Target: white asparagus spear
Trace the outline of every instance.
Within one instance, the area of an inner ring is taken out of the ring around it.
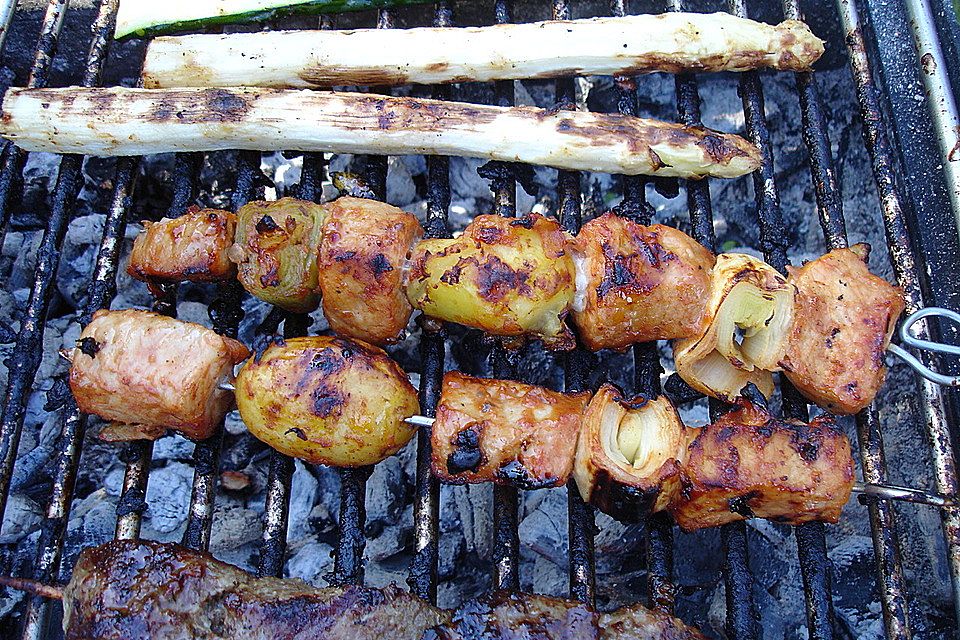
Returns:
[[[741,137],[704,129],[613,114],[498,107],[363,94],[249,88],[157,90],[73,87],[57,89],[9,89],[3,99],[0,135],[26,150],[106,156],[240,149],[257,150],[283,149],[315,152],[452,155],[528,163],[574,170],[696,178],[705,176],[731,178],[751,172],[759,166],[759,150]]]
[[[327,87],[341,85],[435,84],[453,82],[586,75],[636,74],[657,71],[741,71],[763,67],[799,71],[806,70],[823,54],[823,44],[803,22],[790,20],[774,26],[723,13],[703,14],[673,13],[463,28],[366,29],[333,31],[287,31],[155,38],[148,47],[142,78],[146,88],[209,86]]]

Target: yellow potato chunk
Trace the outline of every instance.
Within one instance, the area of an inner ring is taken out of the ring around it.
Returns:
[[[270,346],[258,360],[252,358],[238,374],[236,382],[236,401],[243,420],[253,435],[280,452],[312,463],[346,467],[355,467],[375,464],[399,451],[414,435],[416,428],[403,420],[420,412],[416,391],[401,368],[380,349],[362,342],[327,336],[295,338]]]
[[[567,246],[568,239],[557,222],[532,213],[525,218],[511,219],[493,215],[478,215],[459,238],[450,240],[434,239],[422,241],[415,250],[407,294],[413,306],[433,318],[455,322],[500,336],[535,336],[543,339],[547,346],[556,349],[568,349],[574,346],[573,336],[562,320],[571,308],[575,294],[575,273],[573,261]]]
[[[292,198],[284,198],[274,202],[250,202],[237,212],[237,228],[235,244],[231,248],[230,259],[239,264],[239,280],[248,292],[260,299],[294,313],[307,313],[316,309],[320,301],[320,292],[318,284],[317,258],[326,211],[321,205]]]

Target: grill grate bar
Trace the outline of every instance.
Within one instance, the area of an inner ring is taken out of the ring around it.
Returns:
[[[125,445],[121,458],[127,464],[116,510],[117,518],[115,539],[139,539],[143,513],[147,508],[146,498],[154,443],[150,441],[135,441]],[[196,192],[195,180],[199,172],[194,169],[197,162],[195,154],[178,154],[175,159],[173,174],[173,198],[167,212],[169,218],[181,215],[193,200]],[[177,306],[177,285],[155,285],[155,298],[151,308],[155,312],[176,318]],[[190,518],[194,517],[195,509],[191,499]]]
[[[295,465],[294,459],[277,451],[271,451],[265,502],[264,524],[261,536],[260,555],[257,570],[257,576],[282,576],[286,550],[286,539],[288,528],[290,491]],[[322,182],[326,160],[321,153],[306,153],[303,157],[300,181],[297,186],[296,198],[318,202],[322,199]],[[309,315],[281,313],[277,319],[283,319],[284,338],[306,336],[311,322]],[[257,178],[259,154],[255,154],[249,158],[242,183],[253,185]],[[275,332],[279,329],[275,325],[270,330]],[[275,306],[273,312],[280,312]]]
[[[408,583],[414,593],[436,605],[439,556],[439,531],[440,483],[431,473],[431,441],[432,427],[421,426],[418,430],[414,509],[414,554],[409,570]],[[421,323],[420,356],[421,370],[419,400],[422,415],[435,417],[444,372],[445,346],[442,333]],[[425,234],[431,238],[449,236],[447,219],[451,196],[449,178],[449,157],[431,156],[427,158],[428,180],[427,216],[425,224]],[[453,15],[449,2],[438,2],[433,25],[439,27],[453,26]],[[449,98],[450,88],[443,86],[434,88],[432,97],[436,99]]]
[[[759,616],[754,605],[752,590],[754,579],[749,567],[748,543],[745,523],[741,521],[728,524],[721,527],[721,538],[724,551],[723,571],[727,613],[725,628],[727,637],[737,639],[761,637],[759,626]]]
[[[214,434],[208,440],[196,443],[193,455],[194,473],[187,526],[182,541],[184,546],[205,551],[209,549],[211,530],[215,507],[216,483],[224,434],[224,426],[222,421]],[[236,339],[243,314],[241,303],[242,288],[234,281],[218,285],[216,298],[208,310],[215,332]],[[174,202],[180,215],[195,201],[196,192],[194,179],[177,180],[174,186]],[[190,176],[199,176],[203,163],[203,154],[179,154],[176,158],[177,163],[183,163]],[[184,175],[177,171],[176,176]]]
[[[893,167],[894,158],[880,112],[876,86],[869,66],[856,0],[837,2],[840,13],[864,124],[863,131],[880,197],[887,243],[890,249],[895,274],[899,285],[905,290],[907,314],[926,306],[921,289],[921,273],[915,259]],[[955,463],[943,392],[938,386],[923,379],[921,383],[921,395],[932,451],[937,491],[947,495],[956,495],[958,487]],[[875,544],[878,557],[891,558],[894,564],[877,563],[881,576],[884,612],[891,615],[905,610],[902,571],[897,571],[897,549],[880,548]],[[960,616],[960,509],[945,508],[940,510],[953,588],[955,615]],[[873,434],[877,441],[872,443],[870,465],[881,477],[865,477],[866,482],[874,482],[882,478],[884,470],[879,429],[860,427],[865,434]],[[929,325],[924,322],[914,326],[914,334],[920,339],[929,339]],[[916,354],[924,364],[936,369],[935,360],[927,351]],[[867,425],[875,416],[865,416],[857,424]],[[887,510],[887,515],[892,523],[892,512],[882,503],[878,508]],[[904,636],[909,633],[905,617],[903,620]],[[880,520],[882,516],[871,513],[872,519]],[[865,475],[869,461],[864,457]]]
[[[27,400],[42,356],[44,327],[60,258],[60,248],[73,212],[73,206],[83,181],[80,171],[83,157],[70,155],[61,158],[51,209],[37,252],[35,278],[9,363],[8,381],[0,417],[0,517],[4,513],[24,419]],[[105,0],[94,25],[95,29],[88,54],[83,80],[84,86],[93,86],[99,83],[100,75],[106,55],[107,41],[112,34],[115,3]],[[30,79],[36,85],[44,83],[64,16],[65,4],[53,0],[48,7],[36,61]]]
[[[595,521],[593,509],[583,502],[575,481],[571,479],[567,485],[568,501],[569,589],[570,597],[592,605],[595,598],[594,538]],[[581,172],[557,171],[558,217],[563,228],[572,234],[578,233],[582,224]],[[587,390],[589,371],[594,361],[580,346],[564,358],[565,390],[569,392]],[[576,109],[576,87],[574,78],[560,78],[555,81],[555,103],[559,108]],[[554,0],[552,10],[552,20],[571,20],[569,3],[565,0]]]
[[[341,489],[341,501],[339,515],[339,536],[335,553],[334,569],[330,577],[331,584],[339,585],[362,584],[364,572],[363,565],[363,553],[366,542],[364,529],[366,520],[365,498],[366,482],[372,472],[372,467],[354,469],[340,469]],[[365,173],[369,186],[379,200],[386,200],[388,161],[387,156],[365,156]],[[393,13],[387,9],[378,9],[377,28],[382,29],[394,28]],[[377,93],[389,93],[385,88]]]
[[[64,421],[60,436],[61,445],[57,453],[51,498],[40,531],[32,578],[40,582],[49,584],[57,580],[87,420],[87,416],[79,411],[72,395],[68,395],[62,414]],[[138,162],[130,157],[119,160],[114,182],[113,196],[104,225],[104,233],[99,249],[93,278],[89,289],[90,295],[80,317],[80,324],[86,326],[96,311],[109,305],[115,293],[119,256],[126,225],[126,213],[130,203],[133,176]],[[24,640],[39,640],[49,611],[49,600],[32,597],[28,601],[22,636]]]
[[[27,87],[38,88],[46,86],[50,65],[56,50],[65,15],[69,4],[69,0],[50,0],[42,22],[34,61],[28,78]],[[3,245],[10,217],[11,206],[22,186],[22,173],[27,157],[26,152],[8,142],[4,142],[4,151],[3,164],[0,170],[0,246]],[[12,19],[12,12],[6,19]]]
[[[520,585],[519,572],[519,491],[514,487],[495,485],[493,489],[493,529],[494,541],[492,549],[492,581],[494,589],[518,590]],[[507,217],[516,217],[516,190],[517,182],[512,168],[504,166],[504,177],[492,183],[496,214]],[[501,379],[515,379],[516,371],[509,361],[502,345],[498,342],[490,353],[494,377]],[[513,81],[501,81],[494,84],[499,106],[513,106],[515,102],[515,86]],[[513,1],[498,1],[494,4],[497,23],[512,21]]]

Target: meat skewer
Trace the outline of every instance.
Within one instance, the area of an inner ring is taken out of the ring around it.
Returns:
[[[773,391],[773,372],[783,370],[809,398],[836,413],[854,413],[878,393],[885,371],[883,354],[903,305],[902,292],[868,272],[865,245],[834,251],[783,276],[757,257],[734,253],[713,254],[683,232],[659,225],[645,226],[608,213],[586,223],[574,239],[564,233],[556,221],[534,214],[511,220],[485,215],[477,216],[458,238],[421,240],[422,230],[414,215],[373,200],[346,197],[321,205],[285,198],[273,203],[252,203],[240,209],[236,242],[228,250],[245,288],[256,296],[294,312],[308,312],[321,304],[336,333],[380,345],[395,343],[402,336],[414,307],[432,318],[463,324],[516,342],[534,336],[556,351],[572,348],[575,340],[564,319],[569,315],[583,343],[591,349],[624,349],[636,342],[672,339],[678,375],[699,392],[728,401],[736,399],[747,384],[754,384],[768,397]],[[151,246],[159,259],[153,270],[167,278],[181,269],[186,280],[211,277],[201,269],[183,268],[196,263],[197,240],[180,240],[185,258],[175,260],[177,239],[163,230],[176,222],[151,225],[137,240],[130,273],[141,274]],[[218,237],[209,251],[224,253]],[[852,282],[859,283],[855,291],[842,291]]]
[[[761,410],[729,415],[730,426],[713,425],[700,431],[685,429],[667,400],[626,400],[612,387],[604,387],[591,399],[589,394],[564,394],[514,382],[474,378],[454,372],[446,374],[436,418],[433,422],[433,473],[451,482],[496,482],[530,488],[564,485],[574,467],[584,498],[621,517],[646,510],[676,509],[676,503],[696,499],[699,485],[715,487],[717,482],[701,480],[713,471],[696,457],[696,449],[725,448],[710,439],[715,431],[743,433],[759,463],[736,475],[742,479],[754,474],[740,494],[710,502],[729,505],[744,498],[756,514],[785,519],[823,516],[834,521],[853,480],[852,471],[837,485],[806,480],[828,471],[811,466],[810,451],[824,451],[834,458],[832,471],[852,465],[847,441],[821,418],[807,425],[775,421]],[[300,338],[272,345],[245,364],[232,386],[233,366],[248,354],[246,348],[199,326],[144,311],[100,311],[83,333],[72,356],[70,383],[80,409],[114,421],[100,436],[112,440],[155,439],[171,428],[199,441],[232,405],[231,389],[250,433],[283,452],[311,462],[350,467],[374,464],[402,449],[422,423],[416,393],[403,371],[378,347],[336,337]],[[828,490],[839,502],[814,503],[807,509],[781,509],[750,501],[779,482],[764,470],[763,461],[770,456],[801,474],[782,490],[803,500]],[[923,498],[892,488],[891,497]],[[782,436],[793,442],[793,454],[783,445]],[[761,440],[769,442],[772,449],[756,449]],[[801,457],[790,464],[783,461],[796,453]],[[192,357],[182,358],[184,341]],[[747,450],[736,459],[747,459]],[[691,516],[684,526],[693,527]]]
[[[90,88],[71,87],[60,89],[8,89],[3,99],[0,135],[26,150],[101,156],[121,156],[234,149],[259,150],[281,148],[298,151],[398,155],[422,154],[476,157],[569,169],[631,175],[643,174],[697,179],[704,176],[734,178],[750,173],[759,166],[759,150],[743,138],[706,129],[619,115],[560,110],[555,112],[525,107],[503,107],[367,94],[257,88],[176,89]]]
[[[742,71],[760,68],[805,71],[823,54],[823,44],[803,22],[789,20],[775,26],[720,13],[710,14],[675,13],[471,27],[393,29],[388,32],[369,29],[310,31],[278,31],[223,35],[205,34],[154,38],[148,46],[142,77],[145,88],[258,86],[306,88],[360,85],[434,84],[471,81],[482,82],[509,79],[550,78],[573,75],[630,75],[660,71]],[[300,52],[297,56],[275,56],[279,46]]]

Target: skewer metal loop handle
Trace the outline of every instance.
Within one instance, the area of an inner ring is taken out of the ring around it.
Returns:
[[[909,331],[917,322],[928,317],[940,317],[949,319],[960,326],[960,313],[942,307],[927,307],[912,314],[905,319],[899,331],[902,344],[907,347],[932,352],[960,356],[960,346],[951,345],[917,338]],[[890,344],[887,351],[900,358],[924,378],[936,384],[944,386],[960,386],[960,376],[950,376],[938,373],[928,367],[904,348],[898,345]]]

